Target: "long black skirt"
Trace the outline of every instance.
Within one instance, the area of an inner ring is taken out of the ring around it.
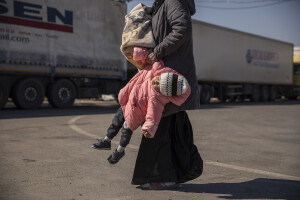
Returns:
[[[181,111],[172,115],[162,118],[158,127],[155,137],[152,139],[145,138],[143,135],[140,146],[133,175],[132,184],[137,185],[154,182],[173,182],[182,183],[197,178],[202,174],[203,168],[203,161],[193,141],[193,130],[187,114],[185,111]]]

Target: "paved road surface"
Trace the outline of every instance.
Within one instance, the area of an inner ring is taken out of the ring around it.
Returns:
[[[194,131],[195,142],[205,162],[203,175],[197,179],[182,185],[178,190],[170,191],[143,191],[130,184],[141,136],[140,131],[135,131],[131,144],[126,150],[126,156],[116,165],[110,165],[106,160],[112,151],[100,151],[90,148],[91,144],[95,142],[95,138],[104,136],[107,128],[118,106],[114,101],[95,102],[91,101],[77,101],[75,107],[68,109],[53,109],[47,103],[39,110],[18,110],[9,103],[0,113],[0,200],[7,200],[110,200],[142,200],[146,199],[179,200],[185,200],[255,199],[296,200],[300,199],[300,105],[299,101],[254,104],[250,103],[222,104],[218,103],[205,106],[198,110],[188,112]],[[118,136],[113,146],[117,146]]]

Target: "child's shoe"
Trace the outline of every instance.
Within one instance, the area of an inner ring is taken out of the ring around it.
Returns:
[[[96,149],[99,150],[111,150],[111,141],[105,140],[104,139],[104,138],[100,139],[96,139],[98,140],[98,143],[93,144],[91,147]]]
[[[118,149],[114,150],[112,154],[107,158],[109,159],[107,159],[110,164],[116,164],[125,154],[125,150],[121,151],[123,152],[119,152],[116,150]]]

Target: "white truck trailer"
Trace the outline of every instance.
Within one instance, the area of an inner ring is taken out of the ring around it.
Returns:
[[[102,94],[117,94],[127,78],[127,63],[120,51],[121,37],[124,25],[124,17],[127,12],[127,3],[108,0],[61,0],[57,1],[39,0],[1,0],[0,5],[0,109],[2,109],[10,96],[18,108],[36,108],[40,107],[46,95],[50,104],[55,107],[64,107],[71,106],[76,98],[95,98]]]
[[[215,97],[222,101],[233,101],[238,98],[243,99],[248,98],[254,102],[274,100],[282,96],[293,98],[300,94],[293,92],[294,87],[293,82],[293,44],[288,43],[222,27],[194,20],[193,23],[193,40],[195,61],[198,81],[201,89],[201,103],[208,103],[211,97]]]
[[[90,0],[86,1],[74,0],[49,1],[44,0],[1,0],[0,5],[0,109],[2,109],[10,96],[18,108],[39,108],[46,96],[50,104],[55,107],[64,107],[71,106],[76,98],[95,98],[102,94],[117,94],[126,81],[129,71],[130,76],[136,72],[134,68],[128,71],[128,65],[124,57],[120,52],[121,36],[124,25],[124,16],[127,11],[126,3],[109,0]],[[201,90],[201,103],[208,103],[211,97],[216,97],[222,100],[231,100],[249,98],[253,101],[261,101],[274,100],[281,96],[292,98],[299,96],[299,86],[295,89],[293,82],[293,45],[291,44],[193,20],[194,51],[198,80]],[[294,77],[299,78],[299,64],[298,68],[294,68]]]

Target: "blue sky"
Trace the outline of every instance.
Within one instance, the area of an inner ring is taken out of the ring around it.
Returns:
[[[196,6],[197,11],[193,18],[201,21],[226,27],[270,38],[292,43],[296,46],[300,46],[300,0],[260,0],[262,1],[254,0],[195,0],[197,7]],[[128,10],[130,10],[139,3],[143,3],[151,6],[154,0],[134,0],[128,3]],[[266,6],[271,3],[273,5]],[[254,8],[247,8],[249,7],[256,7]],[[207,8],[209,7],[215,7],[213,8]]]

